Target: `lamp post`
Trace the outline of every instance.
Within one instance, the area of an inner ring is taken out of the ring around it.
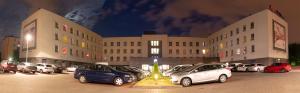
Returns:
[[[28,45],[29,41],[33,40],[32,39],[32,36],[30,34],[26,34],[25,38],[26,42],[26,64],[28,61]]]

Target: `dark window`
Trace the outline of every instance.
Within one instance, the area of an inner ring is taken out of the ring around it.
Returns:
[[[127,53],[127,49],[124,49],[123,52],[125,55]]]
[[[79,42],[80,41],[76,40],[76,46],[79,46]]]
[[[176,49],[176,54],[179,54],[179,49]]]
[[[120,49],[117,49],[117,54],[120,54]]]
[[[231,50],[231,56],[233,56],[233,50]]]
[[[254,22],[251,22],[251,29],[254,29]]]
[[[176,46],[179,46],[179,42],[176,42]]]
[[[84,33],[82,33],[82,37],[84,40]]]
[[[251,36],[251,41],[255,40],[254,39],[254,33],[252,33]]]
[[[73,56],[73,52],[71,48],[70,51],[69,51],[71,56]]]
[[[200,54],[200,52],[198,48],[196,51],[196,54]]]
[[[169,42],[169,46],[172,46],[172,42]]]
[[[59,25],[56,21],[55,24],[55,28],[59,29]]]
[[[228,57],[228,51],[226,51],[226,57]]]
[[[216,36],[216,42],[220,41],[219,40],[218,36],[217,38]]]
[[[107,42],[104,42],[104,46],[107,46]]]
[[[127,42],[123,42],[123,45],[126,46],[127,46]]]
[[[134,49],[131,49],[131,54],[135,53],[134,52]]]
[[[70,33],[73,34],[73,28],[70,28]]]
[[[79,56],[78,50],[76,50],[76,56]]]
[[[120,42],[117,42],[117,46],[120,46]]]
[[[237,45],[239,45],[239,38],[237,38]]]
[[[236,34],[239,34],[239,28],[236,28]]]
[[[111,55],[110,60],[111,61],[113,61],[113,57]]]
[[[220,36],[221,40],[223,40],[223,35]]]
[[[143,44],[140,42],[138,42],[138,46],[141,46]]]
[[[123,60],[126,61],[127,61],[127,57],[123,57]]]
[[[193,46],[193,42],[190,42],[190,46]]]
[[[172,54],[172,49],[169,49],[169,54]]]
[[[138,54],[141,54],[141,49],[138,49]]]
[[[183,42],[183,46],[186,46],[186,42]]]
[[[230,36],[233,36],[233,31],[230,31]]]
[[[114,41],[113,43],[112,41],[110,46],[114,46]]]
[[[79,35],[79,31],[77,29],[76,34],[78,37]]]
[[[131,46],[134,46],[134,42],[131,42]]]
[[[104,54],[107,54],[107,49],[104,49]]]
[[[243,26],[243,31],[246,31],[246,25]]]
[[[60,40],[58,38],[58,34],[56,32],[55,34],[55,40]]]
[[[110,49],[110,53],[113,54],[114,50],[113,52],[113,49]]]
[[[55,51],[57,54],[58,50],[58,45],[55,45]]]
[[[196,46],[199,46],[199,42],[196,42]]]
[[[120,61],[120,57],[117,57],[117,61]]]
[[[253,44],[251,47],[251,52],[255,52],[255,46]]]

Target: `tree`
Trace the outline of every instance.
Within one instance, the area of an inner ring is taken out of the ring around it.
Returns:
[[[289,63],[293,65],[300,65],[300,44],[294,43],[293,44],[289,44]]]

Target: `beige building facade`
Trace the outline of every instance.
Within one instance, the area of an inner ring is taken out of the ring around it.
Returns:
[[[43,62],[72,63],[80,62],[84,63],[107,62],[111,64],[140,66],[142,64],[152,64],[154,59],[158,59],[160,64],[169,64],[173,65],[182,64],[194,64],[206,62],[250,62],[257,62],[269,64],[276,61],[286,61],[288,58],[288,25],[286,21],[268,9],[249,16],[234,23],[216,32],[205,38],[195,37],[175,37],[162,34],[145,34],[138,37],[102,37],[92,31],[53,13],[43,9],[40,9],[22,22],[21,41],[21,49],[20,56],[23,60],[26,56],[26,48],[27,43],[25,38],[29,33],[33,38],[28,43],[29,54],[28,58],[33,62]]]
[[[3,38],[2,42],[1,46],[2,44],[1,56],[2,60],[9,60],[9,59],[13,60],[14,59],[15,61],[14,56],[15,56],[17,55],[13,53],[17,53],[19,52],[14,52],[18,50],[19,44],[19,38],[14,36],[7,36]]]

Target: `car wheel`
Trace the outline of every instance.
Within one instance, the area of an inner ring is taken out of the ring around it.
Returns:
[[[33,71],[32,74],[35,74],[35,71]]]
[[[258,67],[257,72],[261,72],[261,71]]]
[[[43,70],[41,69],[40,68],[39,73],[43,73]]]
[[[115,78],[113,83],[115,84],[113,85],[120,86],[123,84],[123,79],[119,77],[117,77]]]
[[[82,83],[86,83],[87,81],[85,76],[80,76],[79,78],[79,82]]]
[[[288,72],[284,69],[281,69],[280,72],[283,73]]]
[[[15,75],[17,71],[13,71],[13,72]]]
[[[0,73],[4,73],[4,69],[1,69],[0,67]]]
[[[183,78],[181,81],[181,85],[184,87],[186,87],[191,86],[192,82],[190,78]]]
[[[219,76],[219,80],[217,80],[221,83],[222,83],[226,82],[227,78],[227,76],[223,74]]]

